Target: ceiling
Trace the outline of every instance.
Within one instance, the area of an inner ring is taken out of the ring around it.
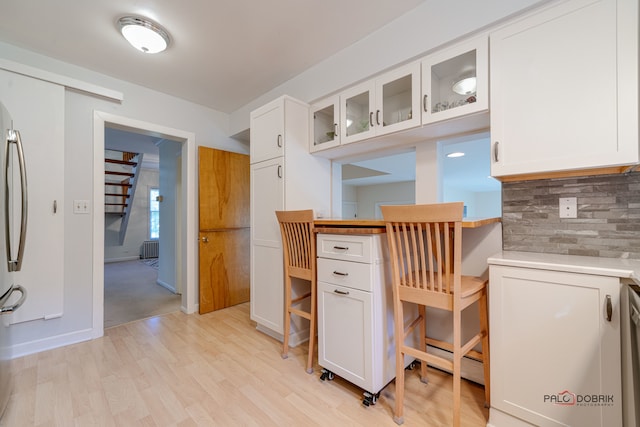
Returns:
[[[234,111],[418,6],[426,0],[234,0],[190,0],[186,2],[162,0],[55,0],[1,0],[0,41],[33,51],[110,76],[178,97],[228,113]],[[129,14],[151,18],[171,34],[171,42],[167,51],[157,54],[144,54],[131,48],[115,27],[117,18]]]

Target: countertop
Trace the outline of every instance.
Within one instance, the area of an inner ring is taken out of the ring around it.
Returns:
[[[585,256],[522,252],[514,251],[503,251],[488,258],[488,265],[496,265],[531,268],[606,276],[616,277],[633,280],[635,283],[640,284],[640,260],[634,259],[606,258]]]
[[[373,219],[351,219],[329,218],[319,218],[313,221],[317,232],[340,232],[344,233],[349,232],[356,233],[360,232],[375,233],[380,233],[385,232],[385,221]],[[462,225],[463,228],[477,228],[487,225],[501,222],[501,217],[493,217],[489,218],[463,218]]]

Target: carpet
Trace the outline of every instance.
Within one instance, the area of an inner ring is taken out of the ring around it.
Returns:
[[[172,312],[179,311],[181,304],[181,296],[174,293],[156,283],[158,272],[156,268],[147,265],[139,260],[111,263],[105,263],[104,274],[104,327],[106,328],[129,322]]]
[[[159,266],[159,258],[151,258],[147,259],[142,259],[139,261],[146,265],[154,268],[157,270]]]

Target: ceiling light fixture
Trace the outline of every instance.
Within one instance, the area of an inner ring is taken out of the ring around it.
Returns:
[[[466,154],[463,152],[454,152],[447,154],[446,157],[451,158],[455,158],[464,156]]]
[[[476,91],[477,83],[475,75],[470,77],[463,78],[457,81],[453,84],[452,89],[455,93],[462,95],[473,95]]]
[[[145,53],[156,53],[164,51],[168,47],[170,39],[168,33],[161,27],[157,24],[145,18],[130,16],[126,16],[119,19],[118,23],[121,33],[130,44],[135,48]]]

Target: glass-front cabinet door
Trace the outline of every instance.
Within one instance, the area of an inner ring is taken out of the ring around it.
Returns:
[[[340,145],[339,121],[340,123],[339,105],[339,96],[336,95],[322,100],[312,105],[310,111],[311,116],[310,119],[311,127],[310,144],[310,151],[314,152],[333,147]]]
[[[420,125],[420,115],[418,114],[420,98],[420,64],[416,62],[399,68],[383,75],[376,80],[376,109],[375,114],[376,136],[410,128]]]
[[[374,100],[374,81],[372,80],[346,90],[340,96],[341,105],[340,108],[340,135],[342,144],[358,141],[375,135],[374,118],[375,111]]]
[[[428,56],[422,60],[422,123],[425,124],[482,111],[488,109],[488,42],[487,37],[483,36],[451,47]]]
[[[341,94],[341,122],[342,126],[341,143],[345,144],[376,136],[407,129],[420,125],[420,116],[417,112],[420,107],[420,63],[416,62],[397,69],[347,90]]]

